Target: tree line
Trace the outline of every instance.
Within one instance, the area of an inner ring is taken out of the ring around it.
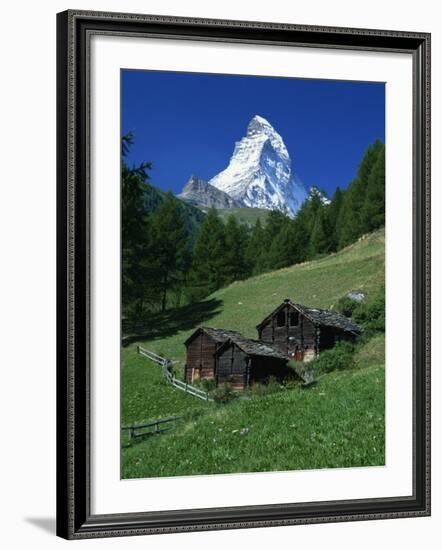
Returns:
[[[160,311],[202,299],[216,290],[237,280],[309,260],[338,250],[352,243],[362,235],[384,225],[385,211],[385,146],[379,139],[368,147],[359,165],[356,177],[345,190],[337,188],[331,200],[327,202],[319,191],[313,189],[295,217],[291,218],[278,211],[270,211],[264,225],[259,218],[252,228],[240,223],[234,215],[230,215],[225,223],[220,218],[216,209],[210,209],[194,235],[190,232],[180,201],[170,193],[165,194],[155,211],[149,211],[146,205],[149,163],[129,168],[125,157],[134,137],[129,134],[122,139],[122,269],[123,316],[135,320],[147,312]]]

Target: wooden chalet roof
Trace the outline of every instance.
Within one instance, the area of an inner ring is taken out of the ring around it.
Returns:
[[[190,343],[196,336],[203,332],[209,335],[212,339],[218,343],[222,344],[223,343],[230,338],[237,336],[242,336],[238,332],[230,330],[207,327],[200,327],[183,343],[186,345]]]
[[[206,333],[215,341],[220,344],[219,350],[232,342],[248,355],[254,356],[271,357],[281,359],[286,359],[285,356],[270,346],[260,341],[246,338],[236,331],[207,327],[199,327],[185,342],[186,345],[190,343],[196,336],[202,332]]]
[[[338,328],[344,331],[359,335],[362,331],[361,327],[349,318],[333,310],[308,307],[300,304],[295,303],[288,299],[285,300],[285,301],[266,317],[257,326],[258,329],[272,317],[283,307],[288,304],[303,314],[316,325]]]
[[[219,353],[232,342],[239,347],[245,354],[252,356],[267,357],[285,360],[287,360],[287,357],[269,345],[257,340],[246,338],[241,335],[234,336],[228,339],[218,349],[216,353]]]

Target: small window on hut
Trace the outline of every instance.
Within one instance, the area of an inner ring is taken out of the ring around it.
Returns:
[[[277,323],[277,327],[281,327],[285,326],[286,322],[286,314],[284,310],[282,310],[277,313],[277,317],[276,319]]]
[[[297,312],[291,312],[290,315],[289,322],[291,327],[295,327],[299,325],[299,312],[295,311]]]

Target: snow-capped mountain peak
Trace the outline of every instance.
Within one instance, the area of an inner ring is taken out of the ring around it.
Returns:
[[[255,115],[250,122],[247,129],[247,138],[257,138],[260,140],[268,138],[281,157],[290,161],[289,155],[285,145],[280,135],[275,130],[271,124],[265,119],[259,115]]]
[[[255,115],[248,124],[246,135],[236,143],[234,151],[227,168],[209,181],[211,185],[221,190],[250,207],[282,210],[293,217],[308,195],[307,191],[298,177],[293,173],[289,154],[281,136],[265,118]]]

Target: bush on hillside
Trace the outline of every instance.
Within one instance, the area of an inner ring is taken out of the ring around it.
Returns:
[[[352,319],[364,329],[364,340],[377,332],[385,332],[385,291],[383,287],[380,292],[369,302],[359,302],[347,296],[342,297],[338,302],[335,309],[340,313]]]
[[[212,393],[211,395],[215,402],[223,404],[227,403],[238,397],[237,393],[233,390],[232,386],[228,383],[218,386]]]
[[[334,348],[324,351],[310,363],[311,366],[317,374],[328,373],[333,371],[349,369],[354,367],[354,355],[355,345],[351,342],[347,341],[337,342]]]
[[[359,304],[357,308],[354,310],[353,315],[354,320],[364,328],[364,331],[369,333],[376,332],[385,332],[385,292],[383,288],[381,291],[373,300],[366,304]]]
[[[352,317],[353,313],[361,304],[355,300],[347,296],[343,296],[345,297],[340,298],[336,305],[336,310],[347,317]]]

